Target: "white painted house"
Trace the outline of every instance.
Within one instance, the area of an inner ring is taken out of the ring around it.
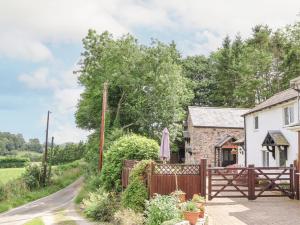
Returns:
[[[284,91],[280,92],[263,102],[244,114],[245,122],[245,136],[246,158],[245,160],[247,165],[252,164],[256,166],[288,166],[294,163],[292,162],[298,158],[299,144],[300,138],[299,131],[299,98],[298,96],[299,90],[290,88]],[[300,85],[300,77],[295,79]]]

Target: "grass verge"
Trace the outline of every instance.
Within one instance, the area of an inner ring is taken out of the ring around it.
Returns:
[[[43,221],[41,220],[43,219],[37,218],[34,219],[24,224],[25,225],[45,225]]]
[[[35,200],[49,195],[67,186],[73,182],[82,175],[83,169],[81,164],[77,162],[77,164],[73,163],[65,165],[59,166],[55,169],[58,170],[55,172],[50,185],[46,187],[37,189],[31,191],[21,186],[23,185],[21,178],[10,182],[6,184],[12,187],[10,190],[11,193],[7,193],[7,198],[1,201],[0,202],[0,212],[3,212],[19,206]]]
[[[10,181],[18,178],[21,177],[22,173],[24,172],[25,168],[1,168],[0,171],[0,182],[1,184],[5,184]]]

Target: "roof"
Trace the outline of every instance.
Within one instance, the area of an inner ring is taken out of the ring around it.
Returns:
[[[281,131],[277,130],[270,130],[272,131],[268,131],[268,133],[263,142],[262,146],[289,146],[289,143],[285,137],[282,133]]]
[[[230,135],[227,135],[224,137],[215,144],[215,147],[221,147],[228,142],[231,141],[233,142],[236,141],[236,138]]]
[[[270,107],[284,102],[289,101],[293,99],[297,98],[298,94],[296,90],[290,88],[284,91],[278,93],[274,95],[268,99],[261,103],[257,105],[246,113],[243,115],[247,115]]]
[[[188,108],[190,116],[191,116],[192,126],[199,127],[211,127],[234,128],[244,128],[244,121],[242,115],[246,113],[249,109],[235,108],[225,108],[211,107],[207,107],[189,106]]]
[[[244,144],[245,140],[245,138],[243,137],[239,139],[234,142],[234,144],[238,144],[239,145]]]

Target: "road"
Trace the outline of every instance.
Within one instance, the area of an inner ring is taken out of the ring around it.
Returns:
[[[0,225],[21,225],[34,218],[40,217],[44,219],[45,224],[55,224],[51,219],[53,215],[60,210],[73,208],[73,200],[80,188],[83,182],[83,178],[79,178],[79,179],[70,185],[63,189],[51,195],[19,207],[11,210],[5,213],[0,214]],[[78,224],[83,224],[85,223],[74,221]]]

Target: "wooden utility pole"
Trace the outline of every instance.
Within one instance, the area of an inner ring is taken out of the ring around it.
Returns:
[[[51,175],[52,165],[53,154],[54,142],[54,138],[52,135],[51,141],[50,158],[49,162],[48,177],[52,176]]]
[[[47,164],[48,148],[48,139],[49,123],[49,117],[51,112],[48,109],[47,117],[46,134],[45,151],[44,151],[43,168],[43,182],[44,186],[46,185],[47,169]]]
[[[100,173],[102,169],[103,159],[103,152],[104,142],[105,124],[105,115],[107,103],[107,82],[105,82],[103,86],[103,90],[102,107],[101,123],[100,132],[100,136],[99,151],[99,155],[98,172]]]

